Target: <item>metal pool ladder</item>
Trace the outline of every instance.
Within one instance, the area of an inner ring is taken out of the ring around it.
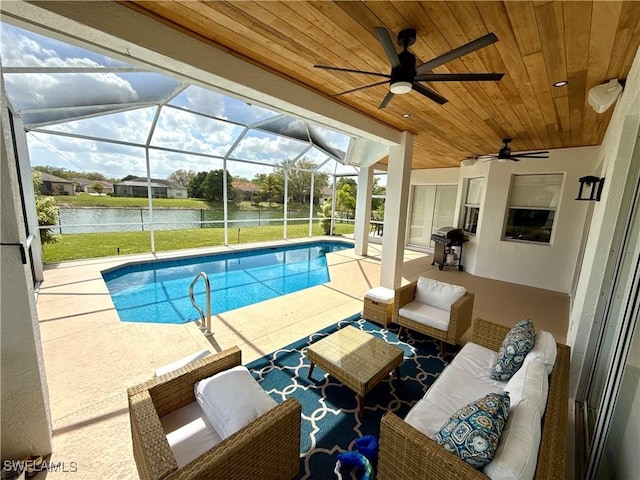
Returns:
[[[200,272],[191,283],[189,291],[191,302],[195,309],[199,312],[200,320],[200,328],[206,337],[213,335],[211,328],[211,296],[210,283],[207,274],[203,272]],[[200,278],[204,279],[206,295],[206,318],[204,312],[201,307],[197,303],[194,294],[194,286],[196,285]]]

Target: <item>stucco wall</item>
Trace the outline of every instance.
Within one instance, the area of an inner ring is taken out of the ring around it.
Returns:
[[[602,201],[595,203],[589,233],[585,247],[584,259],[574,298],[567,335],[567,342],[572,348],[572,363],[570,395],[575,397],[583,368],[590,368],[590,363],[585,366],[585,356],[594,321],[609,255],[611,248],[611,234],[615,227],[630,166],[632,151],[637,137],[640,124],[640,50],[639,48],[627,79],[625,88],[615,107],[613,115],[601,147],[603,162],[602,174],[606,179]]]
[[[460,174],[460,168],[437,168],[431,169],[413,170],[411,176],[411,185],[449,185],[458,183]]]
[[[551,150],[548,159],[533,159],[516,162],[479,162],[472,166],[462,166],[461,178],[485,176],[486,180],[477,233],[465,251],[467,270],[475,275],[567,293],[570,289],[588,206],[586,202],[576,201],[579,177],[593,175],[599,156],[599,147],[584,147]],[[508,203],[512,174],[540,174],[544,173],[564,173],[562,194],[555,216],[552,236],[550,244],[542,244],[508,241],[502,239]]]
[[[420,170],[412,172],[411,185],[448,184],[458,184],[458,196],[455,222],[459,226],[464,192],[464,182],[466,178],[485,177],[485,185],[476,235],[468,235],[469,241],[464,245],[463,256],[465,268],[470,274],[562,292],[569,293],[577,260],[588,204],[575,200],[578,189],[578,178],[594,174],[600,157],[600,147],[584,147],[580,148],[560,149],[550,151],[549,159],[535,159],[518,162],[466,162],[459,168]],[[512,173],[564,173],[562,195],[554,222],[553,238],[550,244],[538,244],[504,241],[502,237]]]
[[[42,455],[51,454],[50,418],[48,408],[48,399],[34,297],[29,267],[22,264],[19,248],[15,246],[2,246],[1,251],[0,287],[1,371],[2,384],[1,393],[1,458],[18,460],[35,453]],[[2,121],[1,176],[2,180],[1,197],[1,238],[3,243],[12,243],[26,240],[19,197],[17,190],[18,185],[14,158],[11,149],[11,140],[6,127],[9,123],[4,102],[2,102]]]

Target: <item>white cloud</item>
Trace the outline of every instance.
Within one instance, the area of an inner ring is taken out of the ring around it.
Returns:
[[[293,159],[303,151],[308,145],[298,141],[291,140],[280,136],[251,132],[244,137],[233,152],[234,158],[262,161],[272,163],[279,162],[286,159]]]
[[[198,115],[172,108],[164,108],[161,113],[159,121],[154,132],[151,145],[161,146],[200,153],[223,156],[227,153],[243,128],[235,125],[214,120]]]

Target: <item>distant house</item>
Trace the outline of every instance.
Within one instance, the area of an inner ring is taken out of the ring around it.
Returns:
[[[261,192],[261,187],[251,182],[233,181],[231,184],[235,191],[236,197],[236,201],[249,201],[253,200],[254,195]]]
[[[142,177],[138,177],[127,181],[113,184],[113,196],[118,197],[136,197],[147,198],[147,179]],[[166,180],[160,179],[151,179],[150,185],[152,198],[187,198],[187,189],[182,186]]]
[[[42,184],[40,190],[40,194],[49,196],[54,195],[75,195],[74,185],[73,181],[62,178],[43,172],[38,171]]]
[[[332,187],[324,187],[320,193],[319,198],[319,204],[321,204],[331,199],[333,194],[333,190]]]
[[[97,193],[93,187],[96,182],[102,185],[102,189],[100,194],[109,195],[114,193],[114,187],[112,183],[107,181],[99,181],[83,178],[74,178],[72,179],[76,186],[76,191],[80,191],[85,193],[92,194]]]

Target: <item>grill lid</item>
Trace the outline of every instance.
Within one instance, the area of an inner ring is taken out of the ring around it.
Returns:
[[[441,236],[447,238],[455,238],[463,236],[463,232],[462,229],[452,226],[440,227],[436,232],[436,235]]]

